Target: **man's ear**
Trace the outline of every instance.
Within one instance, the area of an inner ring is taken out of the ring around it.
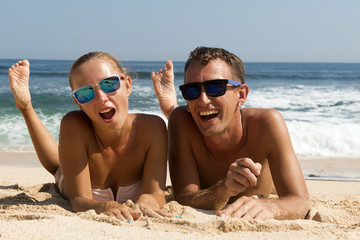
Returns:
[[[241,104],[241,107],[245,103],[249,93],[249,89],[248,85],[244,84],[243,84],[239,86],[239,97],[238,102],[240,106]]]
[[[127,75],[125,79],[125,85],[128,98],[129,97],[131,93],[132,87],[132,81],[131,77]]]
[[[190,114],[190,110],[188,104],[187,102],[187,104],[187,110]]]

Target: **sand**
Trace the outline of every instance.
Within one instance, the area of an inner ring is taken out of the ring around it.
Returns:
[[[328,161],[300,161],[304,172],[309,177],[306,181],[311,197],[312,208],[308,219],[292,220],[273,220],[261,221],[221,218],[215,217],[214,212],[200,210],[183,206],[172,200],[171,195],[168,196],[168,202],[164,208],[170,213],[181,216],[181,218],[175,218],[158,219],[143,217],[131,223],[122,222],[114,218],[103,215],[97,215],[93,210],[81,213],[73,213],[68,202],[59,193],[53,181],[53,177],[42,168],[34,153],[0,153],[0,239],[142,239],[203,239],[326,239],[360,239],[360,181],[358,181],[360,161],[353,159],[332,159],[330,168]],[[339,181],[328,181],[330,174],[335,173],[339,177]],[[320,176],[321,180],[313,180]],[[351,168],[350,164],[354,164]]]

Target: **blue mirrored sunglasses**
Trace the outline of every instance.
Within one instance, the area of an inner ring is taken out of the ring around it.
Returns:
[[[89,102],[94,99],[95,95],[95,91],[94,86],[99,85],[102,91],[106,93],[110,93],[116,91],[120,88],[120,80],[121,80],[125,79],[126,75],[123,73],[121,73],[121,79],[118,75],[114,75],[105,79],[101,80],[99,83],[92,86],[86,86],[72,91],[72,95],[80,104],[84,104]]]
[[[189,83],[179,86],[180,89],[183,97],[186,100],[192,100],[196,99],[200,96],[201,92],[201,87],[204,86],[205,91],[208,96],[214,97],[218,97],[224,95],[227,89],[227,87],[226,89],[227,84],[231,84],[235,86],[240,86],[241,84],[242,83],[233,80],[225,79],[217,79],[215,80],[210,80],[203,82],[199,82]]]

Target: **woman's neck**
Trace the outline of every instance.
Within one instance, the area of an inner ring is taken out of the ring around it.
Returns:
[[[132,123],[131,125],[132,120],[132,116],[128,115],[121,127],[117,128],[99,127],[94,126],[93,128],[94,130],[94,134],[97,141],[100,149],[104,149],[108,147],[117,148],[122,146],[126,144],[129,140],[130,135],[132,128]]]

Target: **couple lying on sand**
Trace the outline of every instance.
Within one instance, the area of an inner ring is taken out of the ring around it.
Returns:
[[[128,114],[128,99],[131,93],[132,80],[113,56],[103,52],[91,52],[82,56],[74,62],[69,73],[69,82],[74,100],[81,110],[67,113],[60,123],[59,144],[55,141],[34,111],[29,90],[30,63],[26,60],[20,61],[9,68],[9,81],[17,106],[24,118],[38,157],[45,169],[54,175],[56,184],[63,196],[69,199],[73,212],[92,210],[127,221],[137,220],[141,215],[152,217],[173,217],[161,209],[165,202],[165,187],[167,163],[168,158],[174,197],[179,203],[196,208],[217,210],[217,216],[263,220],[271,218],[291,219],[304,218],[309,210],[309,197],[302,172],[292,146],[289,134],[284,119],[278,111],[269,109],[242,108],[249,93],[249,88],[245,83],[245,69],[241,60],[235,55],[221,48],[197,47],[190,55],[185,65],[184,84],[179,87],[188,106],[178,106],[174,82],[173,63],[167,60],[164,69],[151,74],[155,91],[162,111],[168,119],[168,130],[161,117],[140,113]],[[279,198],[267,198],[274,186]],[[135,203],[135,207],[131,208],[124,204],[129,199]]]

